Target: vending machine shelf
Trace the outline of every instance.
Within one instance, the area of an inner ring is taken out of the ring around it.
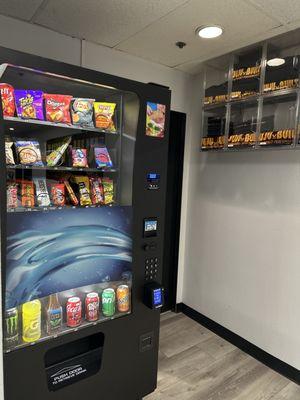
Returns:
[[[34,207],[30,208],[24,207],[8,208],[7,211],[9,213],[18,213],[37,212],[42,212],[57,211],[61,210],[63,211],[67,210],[86,209],[91,208],[89,209],[98,208],[111,207],[118,206],[118,204],[114,203],[113,204],[101,205],[91,205],[79,206],[81,205],[75,206],[58,206],[38,207]]]
[[[9,123],[10,128],[12,128],[11,131],[15,130],[14,125],[18,125],[23,124],[33,125],[33,129],[36,129],[36,125],[40,126],[40,127],[63,128],[72,129],[78,131],[83,131],[83,132],[87,131],[105,134],[114,135],[120,135],[120,132],[116,131],[102,130],[98,128],[86,126],[82,126],[70,124],[60,123],[55,123],[47,121],[31,119],[24,119],[17,117],[4,116],[4,121]]]
[[[77,332],[90,326],[95,326],[107,321],[113,320],[122,317],[127,316],[132,313],[131,312],[130,310],[129,312],[125,312],[121,313],[119,312],[114,315],[110,317],[107,317],[103,316],[97,321],[93,322],[83,321],[81,325],[75,328],[68,327],[67,325],[64,325],[60,331],[55,334],[49,335],[46,334],[38,340],[28,343],[20,343],[13,346],[15,347],[5,349],[4,352],[6,353],[10,353],[29,346],[35,346],[39,344],[48,340],[55,339],[61,336],[75,332]]]
[[[90,167],[82,168],[78,167],[62,166],[56,166],[52,167],[48,166],[39,166],[19,165],[7,165],[7,169],[10,170],[24,170],[45,171],[51,171],[60,172],[58,171],[67,172],[65,171],[74,172],[85,172],[90,173],[88,172],[99,173],[114,173],[118,172],[118,170],[113,168],[88,168]]]

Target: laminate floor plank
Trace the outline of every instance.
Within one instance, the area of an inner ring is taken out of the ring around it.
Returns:
[[[162,315],[160,339],[158,383],[157,390],[143,400],[273,400],[300,400],[300,387],[272,370],[194,321],[182,314],[167,313]]]
[[[278,393],[271,398],[273,400],[299,400],[300,398],[300,386],[299,386],[296,384],[289,381],[289,383]]]

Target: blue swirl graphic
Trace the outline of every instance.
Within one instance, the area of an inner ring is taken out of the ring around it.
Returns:
[[[111,227],[96,224],[94,225],[86,225],[62,226],[56,230],[51,227],[51,231],[31,229],[22,231],[8,237],[7,250],[6,304],[7,309],[31,300],[44,297],[50,294],[97,283],[113,280],[120,280],[124,272],[131,270],[132,254],[132,240],[128,234]]]

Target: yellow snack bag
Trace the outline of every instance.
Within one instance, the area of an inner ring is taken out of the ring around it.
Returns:
[[[116,132],[115,123],[114,125],[113,117],[115,112],[116,104],[117,103],[99,102],[94,102],[95,126],[97,127],[97,128],[110,131],[111,132]]]

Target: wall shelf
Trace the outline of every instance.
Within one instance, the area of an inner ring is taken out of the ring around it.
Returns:
[[[202,120],[201,151],[233,152],[282,149],[300,149],[300,131],[299,114],[300,92],[299,82],[300,68],[300,55],[296,54],[294,49],[290,50],[290,44],[288,40],[284,40],[284,46],[276,46],[276,39],[271,40],[251,46],[215,60],[210,60],[206,68],[203,91]],[[276,57],[285,58],[284,66],[272,67],[268,66],[267,61]],[[249,76],[234,77],[239,73],[243,74],[250,73]],[[256,74],[250,74],[253,68],[256,68]]]

